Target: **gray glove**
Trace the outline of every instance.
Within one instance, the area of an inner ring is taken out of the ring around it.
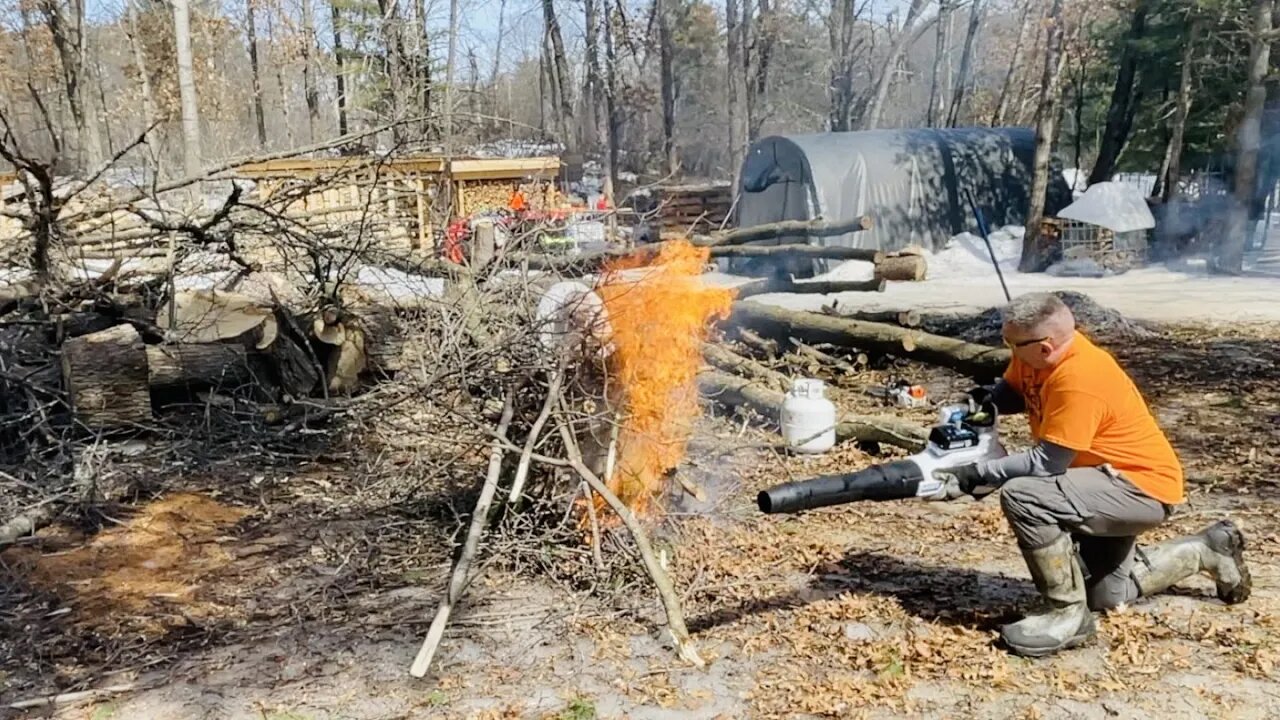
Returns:
[[[929,499],[947,500],[956,498],[963,494],[967,494],[976,498],[982,498],[998,489],[999,484],[984,478],[976,462],[951,468],[933,470],[933,477],[944,483],[944,488],[935,496]]]

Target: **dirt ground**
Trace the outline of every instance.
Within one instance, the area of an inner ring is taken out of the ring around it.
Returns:
[[[401,718],[1018,718],[1280,718],[1280,328],[1171,330],[1154,339],[1108,344],[1136,377],[1185,462],[1191,499],[1166,526],[1145,539],[1151,543],[1230,516],[1245,526],[1254,581],[1254,597],[1239,606],[1222,606],[1206,577],[1101,617],[1098,641],[1043,661],[1012,658],[993,644],[997,629],[1033,600],[1034,590],[994,498],[946,503],[866,503],[788,516],[760,516],[754,493],[772,484],[885,460],[852,446],[807,459],[777,453],[773,434],[733,417],[705,417],[680,473],[707,492],[705,501],[680,498],[659,541],[682,595],[693,638],[708,667],[699,670],[676,661],[656,594],[633,576],[613,574],[574,578],[533,573],[518,563],[492,562],[469,591],[426,680],[406,673],[438,603],[458,522],[448,516],[333,512],[298,501],[352,471],[341,462],[236,477],[232,471],[171,479],[174,491],[113,517],[98,533],[59,527],[41,542],[0,555],[9,588],[0,593],[0,648],[11,650],[0,676],[3,705],[57,691],[115,687],[124,691],[9,715],[94,720],[389,720]],[[963,379],[904,363],[896,372],[927,381],[935,398],[966,389]],[[860,390],[865,378],[850,378],[836,396],[844,408],[886,412]],[[1026,439],[1025,421],[1010,417],[1004,427],[1014,446]],[[553,555],[555,548],[521,548],[529,556]],[[926,424],[931,411],[906,412]]]

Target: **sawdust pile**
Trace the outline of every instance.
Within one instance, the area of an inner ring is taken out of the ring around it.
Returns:
[[[216,619],[234,616],[234,610],[218,601],[216,589],[234,561],[227,547],[231,527],[249,514],[247,510],[229,507],[202,495],[177,494],[142,507],[138,513],[117,527],[100,532],[85,544],[76,544],[77,537],[57,537],[54,529],[45,534],[51,543],[74,546],[68,551],[42,553],[34,549],[13,548],[3,556],[35,588],[53,594],[71,610],[71,622],[109,635],[127,631],[152,638],[197,619]]]
[[[1063,290],[1054,293],[1072,310],[1078,325],[1084,332],[1091,335],[1115,338],[1147,338],[1155,336],[1156,332],[1141,322],[1127,318],[1116,310],[1102,306],[1083,293]],[[926,318],[922,324],[927,331],[938,334],[961,338],[967,341],[981,344],[998,345],[1002,343],[1000,307],[993,307],[976,315],[968,316],[938,316]]]

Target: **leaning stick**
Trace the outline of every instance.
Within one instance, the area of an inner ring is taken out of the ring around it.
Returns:
[[[698,654],[689,636],[678,597],[669,576],[656,559],[645,532],[629,509],[585,464],[575,438],[566,424],[560,423],[559,428],[569,459],[570,464],[595,492],[601,495],[622,521],[635,540],[644,564],[658,591],[666,612],[669,628],[679,656],[699,668],[705,667],[705,662]]]
[[[547,395],[543,406],[538,416],[532,426],[518,462],[508,500],[509,504],[514,505],[520,498],[527,479],[534,450],[543,428],[551,413],[552,408],[558,397],[563,375],[560,368],[552,373]]]
[[[502,465],[503,451],[506,435],[514,413],[513,391],[508,393],[490,453],[487,475],[474,511],[462,552],[454,566],[446,596],[442,600],[426,637],[410,669],[410,674],[418,679],[424,677],[439,646],[453,608],[460,599],[468,581],[467,575],[487,523],[489,508],[495,495]]]

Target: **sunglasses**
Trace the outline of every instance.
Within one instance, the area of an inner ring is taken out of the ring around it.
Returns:
[[[1006,339],[1004,340],[1004,344],[1011,349],[1016,349],[1036,344],[1049,340],[1048,336],[1039,338],[1026,340],[1015,343],[1011,342]]]

